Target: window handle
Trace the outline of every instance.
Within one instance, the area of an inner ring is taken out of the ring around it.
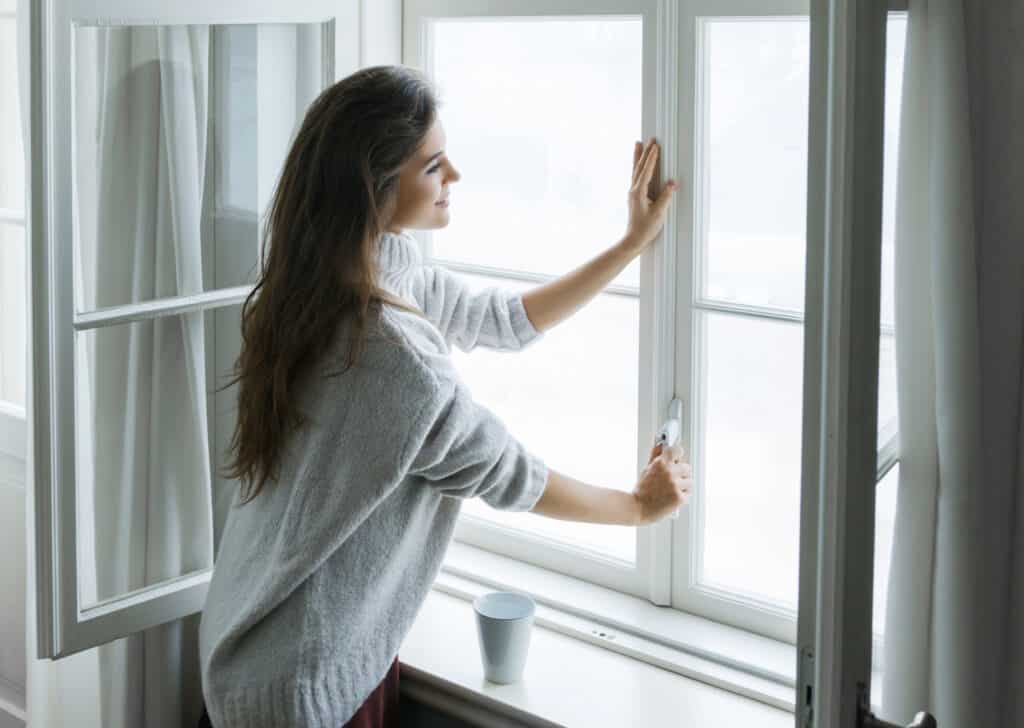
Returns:
[[[669,406],[669,418],[663,423],[655,440],[655,446],[662,445],[662,452],[678,443],[681,434],[682,416],[682,401],[678,398],[673,398]],[[677,508],[672,514],[670,518],[674,520],[678,519],[679,511]]]
[[[928,713],[923,711],[917,713],[913,721],[906,728],[936,728],[937,724],[935,718]],[[869,714],[862,722],[863,728],[901,728],[896,724],[878,719],[873,714]]]
[[[858,728],[902,728],[898,725],[878,718],[870,711],[867,691],[863,683],[858,683],[858,716],[857,724]],[[921,711],[915,715],[913,721],[905,728],[937,728],[936,719],[929,712]]]

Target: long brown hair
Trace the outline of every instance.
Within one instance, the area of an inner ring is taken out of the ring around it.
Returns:
[[[294,403],[299,381],[327,351],[341,322],[353,316],[356,334],[342,373],[358,362],[363,352],[371,306],[376,312],[385,302],[415,313],[421,313],[378,285],[375,248],[397,204],[399,170],[421,145],[437,114],[438,102],[431,82],[418,70],[405,66],[375,66],[359,70],[324,90],[308,109],[284,163],[262,230],[262,268],[254,287],[241,306],[242,345],[229,386],[239,381],[237,421],[229,449],[233,456],[223,476],[241,480],[243,504],[257,495],[267,480],[277,477],[286,436],[307,422]]]

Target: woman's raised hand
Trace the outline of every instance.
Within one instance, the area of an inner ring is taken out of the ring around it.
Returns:
[[[653,138],[644,146],[638,141],[634,144],[632,183],[628,195],[629,219],[625,240],[628,246],[638,255],[654,239],[663,227],[668,206],[678,185],[674,180],[669,180],[655,196],[651,198],[649,188],[659,153],[659,146]]]
[[[651,451],[649,460],[633,492],[638,507],[639,521],[637,525],[646,525],[660,520],[689,501],[693,485],[691,465],[685,460],[683,448],[678,444],[664,450],[659,443]]]

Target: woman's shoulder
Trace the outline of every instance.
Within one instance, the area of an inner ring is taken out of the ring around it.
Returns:
[[[449,346],[434,324],[423,315],[391,305],[384,305],[381,309],[380,324],[379,328],[383,338],[393,341],[401,350],[400,356],[406,366],[419,371],[439,384],[447,383],[451,380],[457,380],[458,376],[451,359]]]

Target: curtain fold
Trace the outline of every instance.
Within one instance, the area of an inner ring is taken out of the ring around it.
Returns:
[[[1024,330],[1024,261],[1020,217],[998,226],[979,213],[1011,195],[994,170],[995,155],[1013,151],[1024,161],[1021,145],[997,104],[979,105],[979,92],[999,66],[967,62],[997,38],[981,32],[968,43],[964,15],[999,17],[1008,24],[1021,13],[1009,2],[986,3],[983,10],[957,0],[910,0],[902,102],[895,244],[896,340],[901,461],[883,655],[882,717],[906,724],[918,710],[929,709],[942,726],[1021,725],[1024,718],[1015,702],[1022,688],[1021,605],[1010,544],[1024,535],[1020,463],[1022,389],[1021,334]],[[1022,65],[1019,45],[1002,44],[1003,63]],[[998,309],[1006,328],[996,333],[989,324]],[[979,136],[977,125],[983,124],[1002,136]],[[1009,275],[985,275],[987,265]],[[1017,645],[1005,638],[1017,634]]]
[[[122,267],[107,265],[110,255],[100,255],[96,270],[98,295],[121,297],[119,302],[202,292],[203,286],[201,225],[206,161],[209,78],[209,27],[173,27],[106,29],[100,169],[98,240],[101,246],[133,241],[134,249]],[[97,554],[99,566],[108,555],[111,592],[124,592],[213,565],[211,469],[207,423],[203,313],[196,312],[133,325],[109,352],[97,348],[97,372],[109,376],[97,382],[95,432],[113,436],[125,446],[120,459],[109,457],[119,450],[113,441],[100,450],[113,472],[97,471],[97,483],[115,486],[97,501],[97,513],[111,518],[111,531],[120,535],[109,554]],[[169,727],[194,724],[202,695],[193,652],[198,621],[192,618],[165,624],[100,647],[102,714],[107,725]],[[103,356],[115,357],[128,353],[127,385]],[[134,191],[118,189],[118,182],[136,185]]]
[[[94,546],[96,591],[100,600],[213,566],[212,504],[203,313],[195,312],[97,330],[84,356],[91,393],[91,427],[81,429],[79,447],[93,455],[92,468],[84,468],[79,480],[90,480],[95,519]],[[203,291],[202,213],[206,164],[209,85],[209,28],[171,26],[151,28],[104,28],[94,32],[96,65],[86,65],[79,73],[96,72],[95,232],[83,230],[81,249],[95,251],[90,265],[83,267],[83,290],[97,308]],[[99,648],[100,717],[105,726],[187,726],[198,720],[202,697],[195,655],[198,621],[198,615],[137,633]]]

